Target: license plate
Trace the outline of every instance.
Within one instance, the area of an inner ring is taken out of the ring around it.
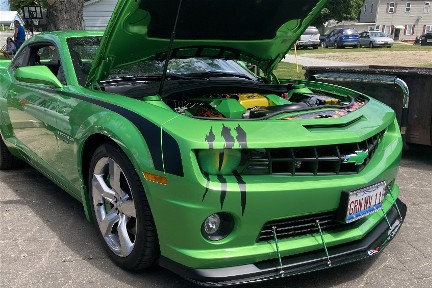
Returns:
[[[385,180],[372,185],[354,190],[350,191],[343,191],[341,198],[341,204],[339,216],[339,220],[343,222],[348,223],[358,220],[377,211],[381,209],[386,190],[386,185]]]
[[[432,42],[432,39],[427,39],[427,43],[428,41],[429,43]]]

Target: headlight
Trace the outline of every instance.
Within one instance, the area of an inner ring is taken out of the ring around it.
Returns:
[[[227,213],[216,213],[207,217],[203,223],[201,229],[202,234],[206,239],[214,241],[221,240],[225,238],[232,232],[234,225],[234,221],[231,215]]]
[[[198,150],[197,155],[198,161],[201,169],[204,172],[211,175],[228,175],[233,173],[233,171],[237,169],[240,164],[242,156],[242,151],[237,149],[211,149],[209,150]]]
[[[202,172],[211,175],[232,175],[234,171],[236,171],[243,175],[265,175],[270,174],[270,170],[269,157],[266,149],[211,149],[209,150],[197,150],[196,152],[198,163]]]

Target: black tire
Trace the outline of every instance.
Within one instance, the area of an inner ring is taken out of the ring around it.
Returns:
[[[127,157],[118,147],[111,144],[104,144],[97,148],[92,157],[90,164],[88,178],[89,195],[95,228],[100,239],[109,256],[117,265],[126,270],[141,270],[156,265],[160,255],[159,244],[156,229],[148,201],[142,184],[133,166]],[[109,195],[100,193],[101,191],[106,192],[105,188],[111,191]],[[107,186],[100,186],[103,182]]]
[[[313,46],[313,49],[318,49],[319,48],[317,44],[316,46]]]
[[[374,48],[373,42],[370,42],[369,44],[369,48]]]
[[[333,44],[334,48],[335,49],[336,49],[340,48],[337,43],[338,42],[334,42],[334,46]]]
[[[6,146],[0,134],[0,170],[8,170],[15,169],[21,167],[22,167],[23,162],[18,158],[11,154],[7,147]]]

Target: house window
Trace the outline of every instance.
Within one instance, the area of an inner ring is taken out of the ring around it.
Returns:
[[[391,33],[391,26],[387,25],[386,25],[383,30],[385,31],[383,31],[386,35],[390,35]]]
[[[364,13],[366,13],[367,9],[367,4],[364,4]]]
[[[374,31],[375,30],[375,26],[368,26],[368,31]]]
[[[403,34],[408,35],[413,35],[414,33],[414,25],[410,24],[406,25],[405,26],[405,33]]]
[[[426,1],[425,0],[424,7],[424,13],[430,13],[430,2]]]
[[[370,13],[373,13],[373,9],[374,5],[372,2],[370,9]]]
[[[411,3],[409,2],[407,2],[405,8],[405,12],[409,13],[411,10]]]
[[[387,12],[390,13],[395,13],[396,7],[396,6],[395,2],[390,2],[389,4],[388,2],[388,7]]]
[[[432,32],[432,25],[426,25],[425,30],[425,32]]]

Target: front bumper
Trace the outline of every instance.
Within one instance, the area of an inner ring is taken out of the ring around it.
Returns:
[[[175,272],[192,281],[205,286],[224,286],[274,279],[323,269],[340,265],[367,258],[376,255],[384,249],[394,237],[399,230],[405,218],[407,206],[397,198],[396,203],[388,212],[381,222],[366,236],[363,239],[341,245],[328,248],[328,258],[324,249],[294,256],[285,257],[281,259],[282,265],[279,264],[279,259],[238,266],[213,269],[196,269],[190,268],[175,262],[165,257],[161,257],[159,265]]]
[[[308,41],[298,41],[296,45],[299,47],[314,47],[314,46],[318,47],[320,45],[320,41],[318,40],[312,40]]]
[[[357,47],[359,44],[359,42],[355,41],[347,41],[345,42],[338,42],[339,47],[340,46],[347,47]]]

